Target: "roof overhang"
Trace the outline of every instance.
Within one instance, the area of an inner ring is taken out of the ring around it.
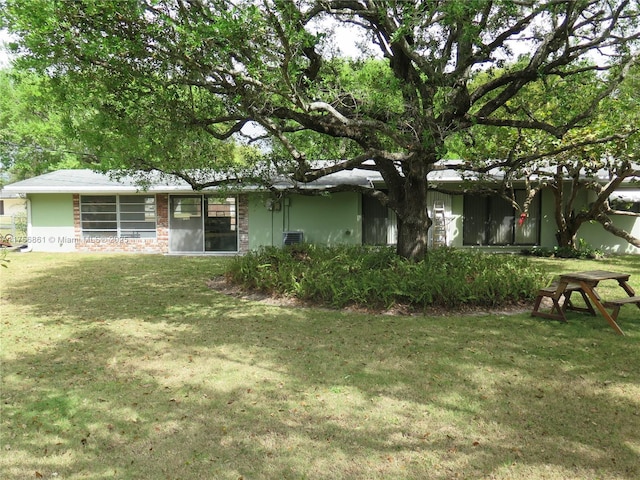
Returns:
[[[168,175],[136,175],[115,177],[109,174],[88,170],[59,170],[4,186],[4,191],[9,194],[83,194],[188,193],[194,192],[190,185],[180,178]],[[274,176],[272,187],[279,191],[294,190],[317,191],[327,189],[345,189],[349,186],[360,188],[384,188],[384,180],[380,172],[367,168],[355,168],[334,172],[309,183],[296,182],[289,178]],[[427,174],[427,181],[431,186],[461,184],[461,182],[482,180],[498,182],[503,178],[499,171],[492,171],[480,177],[472,174],[464,174],[456,170],[457,162],[448,161]],[[205,188],[204,192],[228,191],[247,192],[267,191],[266,187],[247,182],[235,185]],[[625,201],[640,202],[640,189],[622,189],[614,193],[610,198]]]
[[[133,177],[112,177],[107,174],[86,170],[60,170],[5,186],[4,190],[8,193],[35,194],[88,194],[165,193],[193,193],[194,191],[188,183],[181,179],[172,176],[152,177],[142,183]],[[299,183],[285,177],[277,178],[273,183],[273,188],[283,191],[288,190],[322,190],[347,186],[355,186],[363,188],[373,188],[375,177],[370,171],[354,169],[355,170],[335,172],[308,183]],[[264,191],[268,188],[250,184],[242,184],[205,188],[203,192],[215,192],[219,190],[245,192]]]

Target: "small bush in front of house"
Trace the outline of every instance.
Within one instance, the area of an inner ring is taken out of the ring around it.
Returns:
[[[568,259],[595,259],[602,258],[604,255],[602,251],[592,247],[583,239],[579,239],[579,244],[575,247],[560,247],[556,246],[552,248],[540,247],[533,247],[522,251],[523,254],[532,256],[541,257],[570,258]]]
[[[418,309],[433,307],[457,308],[509,304],[531,299],[536,289],[545,282],[543,272],[525,257],[500,254],[485,254],[474,251],[443,248],[431,250],[424,261],[416,263],[398,257],[392,248],[382,248],[343,246],[331,247],[307,245],[297,245],[285,248],[268,247],[234,259],[227,270],[227,280],[246,289],[279,295],[291,296],[304,300],[336,307],[351,305],[387,308],[396,304],[406,305]]]

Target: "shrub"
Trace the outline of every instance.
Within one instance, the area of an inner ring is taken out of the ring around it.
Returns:
[[[592,247],[583,239],[579,239],[578,247],[562,247],[556,246],[552,248],[538,247],[531,247],[533,248],[523,250],[522,254],[540,257],[550,257],[576,259],[596,259],[601,258],[604,256],[602,251]]]
[[[392,248],[355,247],[349,246],[330,247],[310,245],[297,245],[283,248],[268,247],[234,259],[227,269],[227,279],[247,289],[288,296],[336,307],[355,305],[387,308],[395,304],[403,304],[416,308],[439,307],[458,308],[472,306],[493,306],[531,299],[537,287],[544,282],[542,272],[525,257],[500,254],[485,254],[475,251],[441,248],[430,251],[422,262],[414,263],[398,257]]]

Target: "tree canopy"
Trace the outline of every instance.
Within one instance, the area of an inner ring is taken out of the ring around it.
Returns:
[[[0,71],[0,126],[0,168],[17,180],[47,172],[51,168],[73,168],[79,165],[78,156],[81,151],[78,142],[74,142],[66,133],[65,116],[56,106],[42,77],[33,73],[15,71],[8,68]]]
[[[614,210],[609,203],[609,197],[622,182],[639,176],[640,154],[638,147],[640,136],[640,111],[637,94],[640,69],[636,65],[613,92],[600,102],[589,121],[560,138],[536,130],[512,129],[479,125],[449,139],[449,148],[475,168],[476,172],[503,172],[501,182],[491,175],[479,185],[470,185],[469,189],[479,188],[501,194],[526,216],[529,205],[539,191],[548,189],[553,195],[558,245],[575,249],[578,230],[586,222],[597,221],[608,231],[640,247],[640,240],[613,224],[610,214],[636,215],[626,211]],[[557,104],[559,100],[572,109],[581,104],[581,99],[600,86],[604,81],[595,71],[588,71],[581,75],[565,78],[558,76],[544,78],[527,86],[528,95],[504,106],[524,115],[539,118],[563,114]],[[517,205],[513,188],[514,181],[524,181],[528,190],[524,204]],[[550,97],[547,92],[554,90],[555,95]]]
[[[637,59],[639,7],[638,0],[470,0],[414,1],[372,0],[154,0],[104,1],[5,0],[4,21],[19,38],[16,47],[22,65],[37,69],[90,98],[97,110],[118,116],[144,105],[162,122],[204,132],[221,142],[242,133],[267,138],[279,146],[273,150],[278,170],[299,182],[309,182],[333,172],[357,167],[377,170],[385,180],[385,190],[362,190],[396,212],[398,220],[398,254],[419,260],[426,252],[428,226],[426,176],[447,153],[447,140],[477,126],[505,129],[515,135],[525,131],[570,144],[571,133],[587,127],[597,115],[598,105],[614,92]],[[362,38],[361,57],[346,59],[336,54],[335,27],[344,27]],[[552,87],[553,82],[584,77],[591,73],[600,79],[577,98]],[[527,108],[540,88],[548,109]],[[323,151],[334,161],[317,166]],[[583,143],[583,137],[576,134],[574,143]],[[253,123],[261,129],[247,129]]]

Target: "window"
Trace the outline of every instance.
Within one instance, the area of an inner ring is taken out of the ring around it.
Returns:
[[[80,200],[80,212],[82,233],[84,237],[152,238],[156,237],[156,211],[155,196],[150,195],[97,195],[95,196],[82,196]]]
[[[173,217],[183,219],[200,218],[201,216],[202,203],[200,197],[175,197],[174,200]]]
[[[517,212],[509,201],[497,196],[485,196],[466,194],[464,198],[463,217],[463,245],[534,245],[539,243],[540,201],[538,196],[531,204],[526,219],[521,223]],[[525,198],[525,190],[520,190],[515,192],[517,202],[521,205]]]
[[[620,199],[614,198],[610,198],[610,207],[614,210],[625,211],[635,213],[640,213],[640,202],[634,201],[627,201]]]
[[[169,234],[169,248],[171,252],[238,252],[238,210],[236,197],[221,197],[209,195],[195,195],[170,195]]]
[[[222,219],[220,218],[229,219],[224,221],[228,226],[227,230],[232,231],[236,231],[236,204],[235,197],[219,198],[209,196],[206,197],[207,209],[207,218],[211,219],[215,218]]]

